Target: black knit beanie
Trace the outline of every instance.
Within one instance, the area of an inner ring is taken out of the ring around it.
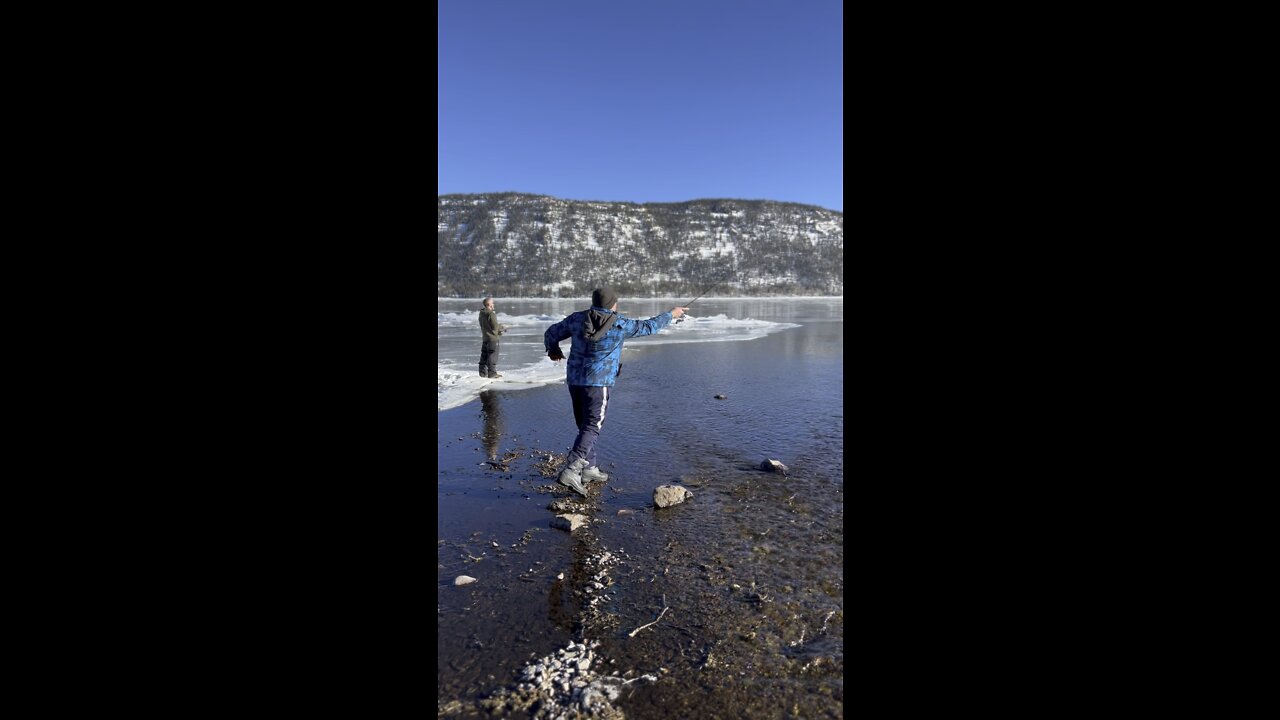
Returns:
[[[593,306],[597,306],[609,310],[618,299],[617,294],[610,288],[605,285],[594,290],[592,294],[592,300]]]

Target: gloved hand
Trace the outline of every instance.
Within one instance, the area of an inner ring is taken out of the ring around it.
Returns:
[[[552,348],[552,349],[548,351],[548,357],[553,361],[557,361],[566,359],[565,358],[558,345]]]

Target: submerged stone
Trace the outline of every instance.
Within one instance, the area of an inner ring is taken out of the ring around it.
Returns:
[[[655,489],[653,497],[654,502],[657,507],[662,508],[669,507],[683,502],[694,495],[684,487],[671,485],[662,485]]]
[[[551,527],[562,529],[572,532],[580,527],[587,524],[588,519],[587,516],[580,514],[560,514],[551,520]]]

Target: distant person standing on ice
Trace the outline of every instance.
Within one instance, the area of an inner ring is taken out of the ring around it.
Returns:
[[[499,337],[507,330],[506,326],[498,324],[492,297],[486,297],[483,301],[483,307],[479,315],[479,323],[482,330],[482,349],[479,364],[479,373],[481,377],[490,378],[498,378],[503,377],[497,371],[496,367],[499,353]]]
[[[607,481],[608,475],[597,467],[595,461],[595,444],[603,424],[612,388],[618,375],[624,338],[651,335],[666,327],[674,318],[680,318],[687,308],[678,307],[646,320],[632,320],[617,313],[617,294],[609,287],[599,287],[592,292],[592,308],[576,312],[548,328],[544,334],[544,345],[551,361],[565,360],[558,343],[571,337],[571,350],[567,365],[567,378],[578,435],[558,480],[582,496],[588,496],[582,479],[596,482]]]

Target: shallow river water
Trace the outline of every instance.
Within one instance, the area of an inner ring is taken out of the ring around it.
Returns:
[[[484,384],[464,404],[438,411],[438,710],[441,717],[698,717],[841,717],[843,713],[843,301],[839,299],[708,301],[703,317],[715,317],[718,336],[702,342],[695,332],[628,349],[597,448],[600,465],[612,476],[584,499],[554,482],[559,462],[575,435],[568,392],[562,380],[541,380],[518,389]],[[523,301],[528,307],[512,307],[509,317],[548,317],[542,329],[583,303],[549,307],[567,301]],[[566,500],[590,522],[571,533],[549,526],[556,513],[548,504]],[[659,510],[652,501],[655,486],[683,484],[694,496],[681,505]],[[441,368],[464,361],[467,350],[460,321],[441,350]],[[631,317],[647,317],[674,303],[641,300]],[[463,301],[441,301],[441,316],[462,315]],[[787,476],[759,469],[766,458],[788,465]],[[751,328],[752,338],[726,338],[733,327]],[[537,354],[511,362],[537,368]],[[453,585],[460,574],[476,578],[470,585]],[[523,333],[536,340],[538,320]],[[442,373],[441,384],[466,382]],[[478,328],[471,341],[478,355]]]

